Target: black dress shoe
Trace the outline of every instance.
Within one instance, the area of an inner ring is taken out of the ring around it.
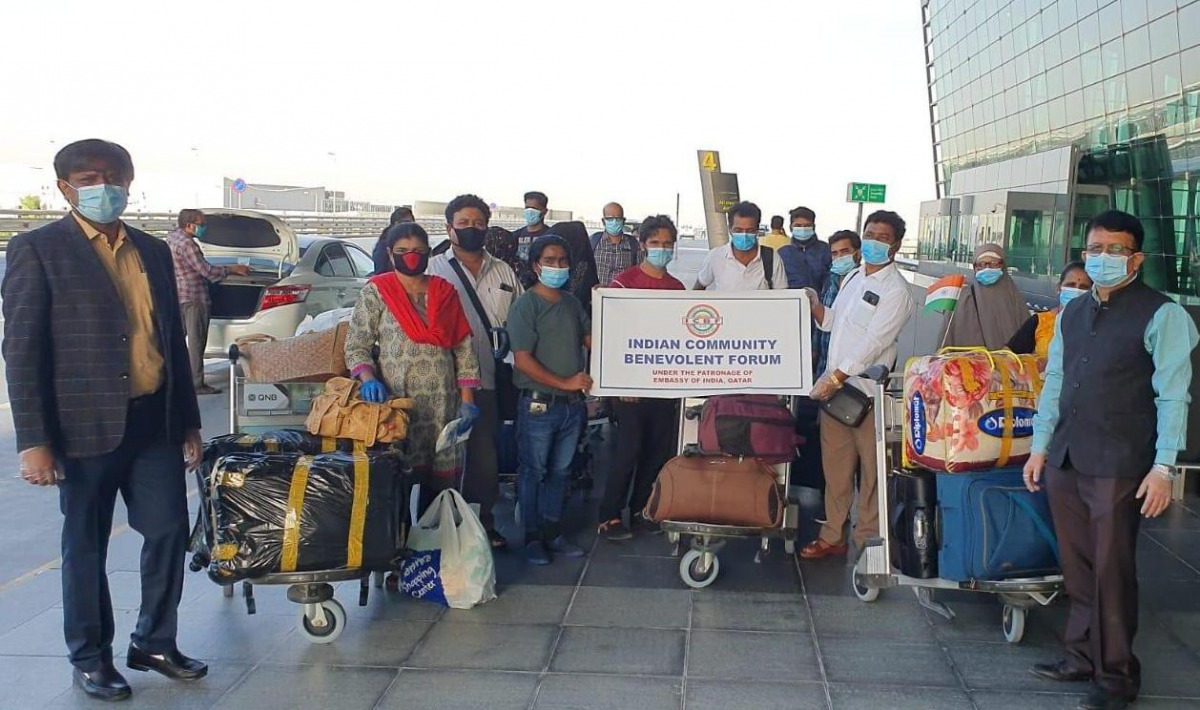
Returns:
[[[141,671],[155,671],[166,677],[174,680],[193,681],[204,677],[208,671],[207,665],[200,661],[186,657],[177,650],[162,654],[149,654],[131,643],[127,657],[127,666],[131,669]]]
[[[1090,672],[1075,669],[1069,665],[1068,661],[1063,660],[1053,663],[1036,664],[1029,670],[1032,674],[1041,678],[1058,682],[1077,682],[1090,680],[1093,676]]]
[[[1133,699],[1128,697],[1113,693],[1102,687],[1094,685],[1076,707],[1080,710],[1123,710],[1129,706]]]
[[[110,664],[106,664],[93,672],[85,672],[76,667],[73,672],[73,682],[89,696],[105,701],[119,701],[131,698],[132,692],[130,687],[118,671]]]

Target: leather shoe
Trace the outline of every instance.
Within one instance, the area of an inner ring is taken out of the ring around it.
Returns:
[[[1102,687],[1094,685],[1076,707],[1080,710],[1125,710],[1133,699],[1110,692]]]
[[[1029,670],[1033,675],[1045,679],[1058,682],[1077,682],[1090,680],[1093,675],[1089,672],[1072,668],[1066,659],[1057,662],[1036,664]]]
[[[130,686],[112,664],[105,664],[93,672],[85,672],[76,667],[73,672],[73,682],[89,696],[104,701],[118,701],[125,700],[131,697],[132,693]]]
[[[141,671],[155,671],[166,677],[174,680],[191,681],[197,680],[207,675],[208,668],[205,663],[185,656],[176,649],[163,654],[149,654],[131,643],[127,657],[127,666],[131,669]]]
[[[848,547],[845,543],[833,545],[821,539],[817,539],[803,547],[798,554],[801,559],[808,560],[815,560],[837,556],[843,556],[847,554]]]

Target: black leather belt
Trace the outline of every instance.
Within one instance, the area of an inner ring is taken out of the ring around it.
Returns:
[[[533,401],[548,404],[577,404],[584,402],[584,396],[581,394],[549,394],[531,390],[521,390],[521,396],[530,398]]]

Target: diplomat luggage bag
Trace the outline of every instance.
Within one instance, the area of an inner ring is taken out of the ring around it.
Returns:
[[[754,457],[767,464],[790,464],[796,456],[797,449],[804,441],[796,434],[796,420],[787,404],[775,395],[723,395],[710,397],[705,401],[701,410],[698,441],[700,450],[707,454]]]
[[[941,578],[953,581],[983,580],[987,581],[1037,577],[1054,574],[1059,570],[1058,551],[1048,500],[1044,490],[1032,493],[1025,488],[1020,467],[967,474],[937,474],[937,493],[940,523],[938,569]]]
[[[782,525],[786,500],[775,471],[757,459],[720,456],[677,456],[666,464],[659,474],[644,512],[645,517],[655,522],[680,521],[718,525],[744,526],[758,528],[776,528]]]
[[[938,548],[936,519],[937,511],[936,473],[922,469],[896,469],[889,478],[889,488],[887,500],[889,504],[889,522],[892,533],[891,553],[893,566],[906,576],[921,579],[929,579],[938,577]]]

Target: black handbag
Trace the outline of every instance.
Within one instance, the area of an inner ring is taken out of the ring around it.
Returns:
[[[873,407],[873,398],[855,387],[848,384],[838,389],[831,398],[821,403],[822,411],[844,425],[855,428],[861,425]]]

